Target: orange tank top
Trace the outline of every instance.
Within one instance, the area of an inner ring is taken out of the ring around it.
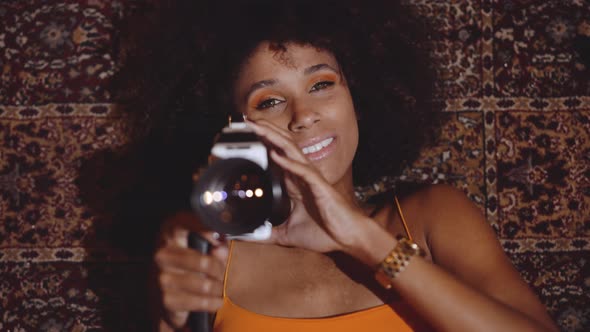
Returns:
[[[321,332],[337,331],[342,332],[356,332],[360,331],[383,332],[389,332],[394,331],[399,332],[414,331],[407,322],[403,320],[401,316],[397,314],[391,306],[387,304],[351,313],[323,318],[283,318],[264,315],[249,311],[232,302],[226,294],[226,286],[224,280],[223,299],[223,305],[217,312],[214,323],[214,331],[220,332]],[[395,202],[407,236],[411,238],[398,201],[395,196]],[[230,255],[226,268],[226,281],[231,259],[232,246],[230,243]]]

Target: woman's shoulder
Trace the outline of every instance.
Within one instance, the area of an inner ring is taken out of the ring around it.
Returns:
[[[462,207],[473,205],[465,193],[459,189],[449,184],[430,184],[407,182],[397,183],[394,189],[375,195],[369,199],[369,202],[377,205],[380,204],[394,203],[394,196],[398,198],[400,202],[405,202],[401,205],[419,205],[423,208],[436,209],[452,204],[457,204]]]
[[[422,206],[426,210],[423,212],[432,212],[451,207],[460,208],[467,208],[474,205],[472,202],[463,191],[453,186],[446,184],[434,184],[432,185],[424,185],[416,187],[416,189],[407,193],[401,192],[401,196],[400,199],[406,199]]]
[[[382,195],[378,200],[389,206],[388,229],[392,234],[404,234],[408,232],[410,236],[430,254],[430,251],[436,251],[435,247],[442,242],[448,244],[447,240],[455,236],[459,236],[465,232],[487,226],[484,217],[480,210],[467,196],[464,192],[450,185],[444,184],[427,185],[421,184],[405,183],[397,186],[395,191]],[[396,204],[394,196],[398,198],[399,208]]]
[[[400,202],[402,209],[407,210],[411,210],[418,215],[420,220],[427,221],[434,219],[441,221],[439,217],[451,217],[455,215],[459,215],[477,208],[464,192],[457,188],[447,184],[421,185],[410,185],[399,186],[395,193]]]
[[[438,184],[423,187],[400,198],[401,206],[408,222],[410,230],[414,229],[416,233],[416,239],[421,241],[426,247],[433,261],[440,261],[452,262],[454,258],[465,254],[465,250],[477,246],[495,251],[498,247],[497,236],[486,220],[484,215],[478,206],[474,204],[464,192],[450,185]]]

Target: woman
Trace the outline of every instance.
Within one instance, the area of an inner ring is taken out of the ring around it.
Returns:
[[[409,47],[403,33],[411,25],[401,7],[380,8],[369,15],[356,11],[352,3],[299,1],[294,4],[259,3],[237,6],[217,17],[220,8],[202,7],[210,21],[198,21],[216,32],[199,46],[189,71],[195,82],[190,89],[200,112],[213,112],[212,108],[237,109],[269,147],[271,157],[284,171],[293,210],[285,223],[273,229],[272,238],[263,243],[233,241],[230,245],[202,228],[192,213],[183,211],[171,214],[162,225],[159,248],[155,255],[162,310],[158,328],[163,332],[185,328],[189,311],[216,312],[215,327],[216,331],[391,331],[432,330],[501,331],[556,331],[554,323],[503,253],[494,233],[476,208],[463,194],[447,186],[433,186],[399,196],[385,195],[376,202],[362,202],[355,195],[354,186],[374,179],[376,169],[399,172],[405,163],[412,161],[431,128],[432,113],[419,91],[431,89],[419,67],[420,53]],[[187,249],[186,239],[189,231],[199,232],[214,245],[209,256]],[[384,146],[393,157],[386,165],[371,154],[385,155]],[[380,120],[389,125],[385,131],[376,125]],[[384,40],[396,46],[395,50],[388,49]],[[186,75],[178,83],[186,87]],[[366,170],[363,174],[354,173],[358,168]]]

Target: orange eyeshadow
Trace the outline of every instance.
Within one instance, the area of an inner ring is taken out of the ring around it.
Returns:
[[[339,82],[339,78],[337,74],[333,73],[323,73],[321,74],[316,76],[315,75],[311,81],[313,85],[314,84],[323,81],[333,81],[337,83]]]
[[[273,91],[259,91],[254,94],[250,99],[249,103],[249,107],[255,108],[263,101],[269,98],[269,97],[273,97],[279,99],[283,99],[277,94],[273,93]]]

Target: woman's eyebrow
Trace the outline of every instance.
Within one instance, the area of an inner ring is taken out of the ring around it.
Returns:
[[[265,87],[275,85],[278,81],[274,79],[270,79],[268,80],[262,80],[252,84],[247,91],[245,95],[245,102],[249,99],[251,94],[257,90]]]
[[[337,74],[341,73],[340,72],[340,71],[327,64],[323,63],[321,64],[314,65],[309,67],[304,70],[304,74],[307,75],[311,74],[320,70],[327,69],[336,73]]]

